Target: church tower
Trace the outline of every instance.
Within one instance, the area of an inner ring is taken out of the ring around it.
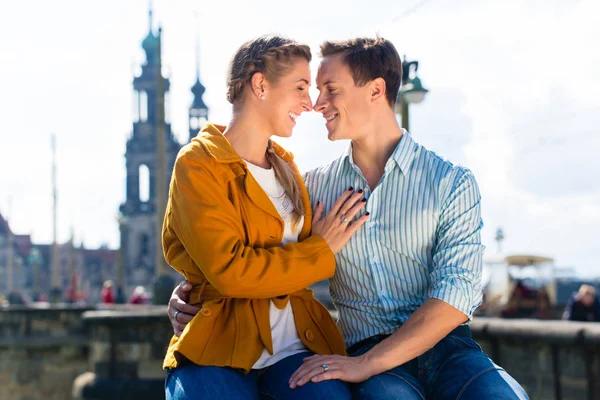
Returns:
[[[127,140],[125,157],[126,163],[126,200],[120,207],[120,223],[122,258],[122,264],[128,289],[123,295],[128,296],[132,287],[139,285],[150,285],[155,274],[158,237],[156,209],[159,205],[158,196],[168,197],[169,182],[176,156],[181,147],[173,135],[169,121],[163,117],[168,106],[169,79],[163,77],[161,69],[161,28],[155,33],[153,29],[152,10],[149,10],[149,32],[141,44],[147,58],[141,68],[141,74],[134,77],[133,83],[135,104],[132,135]],[[157,143],[159,132],[164,135],[164,143],[166,172],[165,193],[157,193],[156,177],[158,172]]]
[[[199,64],[200,64],[199,53],[199,38],[197,35],[196,42],[196,80],[191,89],[194,97],[192,104],[189,109],[189,142],[193,139],[208,120],[208,112],[209,110],[203,99],[203,95],[206,89],[205,88],[200,81]]]

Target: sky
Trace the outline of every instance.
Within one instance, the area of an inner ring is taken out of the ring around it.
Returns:
[[[391,40],[401,54],[419,62],[419,78],[430,91],[423,103],[410,107],[411,136],[418,142],[442,156],[473,171],[481,189],[484,224],[482,239],[490,256],[499,250],[494,238],[497,227],[502,227],[506,237],[502,245],[503,252],[537,254],[553,257],[558,267],[572,268],[585,277],[600,276],[600,258],[595,250],[600,222],[600,128],[600,80],[598,76],[600,32],[598,0],[502,0],[464,0],[453,2],[438,0],[303,1],[293,7],[274,0],[249,2],[177,0],[154,0],[154,25],[163,27],[163,64],[171,82],[170,115],[173,131],[183,144],[188,135],[187,115],[196,68],[196,42],[200,49],[199,69],[212,122],[227,123],[231,109],[225,98],[225,78],[228,60],[240,44],[264,33],[279,33],[310,45],[314,52],[313,79],[318,65],[317,48],[322,40],[379,35]],[[149,33],[148,0],[85,2],[72,0],[0,2],[0,210],[17,234],[31,234],[34,242],[47,243],[52,239],[51,133],[57,138],[58,239],[65,242],[73,230],[76,242],[83,242],[86,247],[118,247],[118,207],[125,199],[125,142],[132,129],[133,101],[132,79],[145,59],[140,42]],[[322,116],[313,112],[302,115],[292,138],[279,141],[294,152],[301,171],[332,161],[347,146],[347,142],[328,142]],[[318,92],[312,87],[313,100]]]

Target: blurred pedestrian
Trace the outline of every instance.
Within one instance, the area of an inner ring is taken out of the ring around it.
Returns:
[[[114,286],[112,281],[110,280],[106,280],[103,285],[103,289],[101,291],[101,300],[103,304],[114,304],[115,302]]]
[[[130,299],[130,304],[148,304],[148,297],[143,286],[137,286],[134,291],[131,298]]]
[[[572,321],[595,322],[600,321],[600,303],[597,296],[596,290],[592,285],[582,284],[579,291],[573,294],[565,309],[563,316],[563,319]]]

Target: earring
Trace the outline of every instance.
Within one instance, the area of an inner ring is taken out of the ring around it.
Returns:
[[[258,97],[259,97],[260,100],[265,100],[265,97],[263,93],[259,93]]]

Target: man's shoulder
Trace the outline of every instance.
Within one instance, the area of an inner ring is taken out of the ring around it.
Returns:
[[[420,173],[427,172],[427,176],[431,177],[441,185],[450,184],[453,186],[467,177],[472,175],[471,170],[465,166],[455,163],[432,150],[430,150],[419,144],[417,151],[417,156],[414,165],[419,171]]]

